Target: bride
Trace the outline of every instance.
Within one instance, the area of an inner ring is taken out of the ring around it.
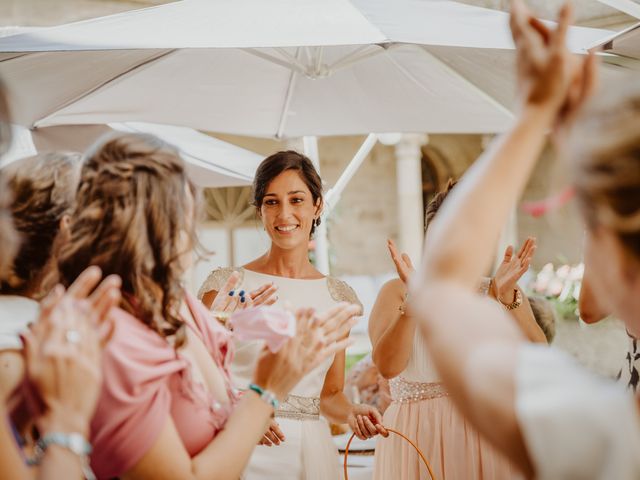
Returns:
[[[225,295],[228,304],[245,306],[252,303],[290,305],[294,307],[311,307],[322,311],[342,302],[360,303],[354,291],[344,282],[318,272],[309,260],[309,241],[320,221],[323,204],[321,179],[308,157],[293,151],[283,151],[266,158],[259,166],[254,181],[253,203],[271,241],[271,246],[265,254],[238,269],[220,268],[212,272],[201,288],[199,294],[206,306],[211,306],[217,295]],[[276,421],[265,435],[261,446],[257,447],[244,474],[246,479],[311,480],[328,480],[341,478],[337,450],[332,441],[327,423],[321,416],[334,423],[347,423],[360,439],[366,439],[384,431],[380,413],[373,406],[352,404],[344,394],[345,354],[343,350],[303,378],[276,412]],[[239,388],[247,388],[262,347],[260,342],[236,343],[236,355],[232,365],[232,372]],[[268,449],[271,444],[280,445],[275,449]]]

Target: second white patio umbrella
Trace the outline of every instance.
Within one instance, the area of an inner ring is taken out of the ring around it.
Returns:
[[[114,131],[153,134],[176,147],[185,161],[187,172],[194,183],[201,187],[222,187],[245,186],[251,184],[256,170],[263,157],[255,153],[188,128],[144,123],[131,122],[111,125],[70,125],[42,128],[31,131],[23,127],[14,127],[15,145],[4,159],[6,163],[44,151],[68,150],[82,152],[101,136]]]

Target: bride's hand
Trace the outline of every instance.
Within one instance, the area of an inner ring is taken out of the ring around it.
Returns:
[[[265,284],[250,292],[246,292],[243,290],[237,290],[240,280],[240,274],[234,271],[229,277],[227,281],[217,294],[210,309],[215,313],[230,314],[237,310],[264,305],[272,305],[279,299],[276,295],[277,290],[277,286],[272,283]]]
[[[263,445],[267,446],[278,445],[285,441],[285,436],[281,429],[276,421],[272,419],[267,430],[257,445]]]
[[[408,285],[408,283],[415,270],[409,257],[406,253],[400,254],[393,240],[389,239],[387,242],[388,249],[390,253],[392,261],[394,262],[397,272],[400,278],[405,285]]]
[[[344,349],[354,342],[348,338],[348,333],[357,321],[354,317],[359,314],[360,306],[346,303],[342,303],[318,316],[312,309],[301,309],[296,312],[297,327],[295,336],[286,342],[284,346],[275,354],[265,348],[256,366],[253,383],[272,392],[281,400],[285,398],[293,387],[307,374],[327,358]]]
[[[385,438],[389,434],[382,424],[382,417],[378,410],[372,406],[364,404],[354,404],[348,416],[348,423],[351,429],[359,439],[364,440],[372,437],[378,434],[382,434]]]

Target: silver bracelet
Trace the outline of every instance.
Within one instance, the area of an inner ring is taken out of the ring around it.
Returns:
[[[78,456],[81,462],[81,469],[86,480],[96,480],[96,477],[90,466],[89,459],[89,455],[93,449],[90,444],[81,433],[74,433],[51,432],[46,434],[37,441],[34,450],[35,456],[27,462],[31,465],[36,465],[40,464],[42,459],[45,454],[47,449],[52,445],[56,445],[65,448]]]

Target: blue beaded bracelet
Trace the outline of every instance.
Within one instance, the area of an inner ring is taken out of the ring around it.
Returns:
[[[277,410],[279,406],[279,402],[276,396],[271,391],[264,389],[259,386],[252,383],[248,385],[248,389],[254,391],[259,395],[261,399],[270,405],[276,410]]]

